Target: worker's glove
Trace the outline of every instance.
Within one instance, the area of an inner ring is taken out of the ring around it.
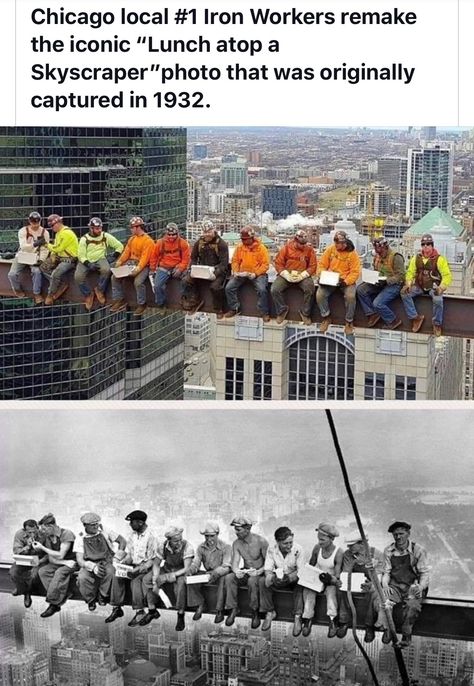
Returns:
[[[309,275],[308,271],[305,270],[300,273],[300,279],[301,281],[305,279],[310,277],[310,273]]]
[[[171,271],[171,276],[175,278],[181,278],[183,273],[183,270],[179,269],[180,268],[176,267]]]
[[[42,246],[45,245],[46,241],[46,240],[43,235],[33,241],[33,247],[37,248]]]
[[[291,281],[291,276],[289,271],[288,270],[284,270],[280,272],[279,276],[286,280],[287,282]]]

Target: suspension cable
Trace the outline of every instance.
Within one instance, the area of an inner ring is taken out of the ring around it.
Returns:
[[[364,531],[357,504],[354,497],[344,459],[333,418],[330,410],[326,409],[326,414],[340,467],[342,472],[345,488],[350,501],[362,541],[364,545],[365,553],[368,559],[370,559],[370,552],[367,539]],[[403,686],[410,686],[409,678],[403,656],[402,650],[399,644],[393,619],[391,612],[385,606],[386,599],[377,575],[374,569],[368,569],[369,576],[376,589],[379,598],[380,604],[385,613],[392,641],[394,651]],[[373,676],[373,669],[370,660],[363,649],[362,653],[369,661],[369,668]],[[373,683],[377,684],[376,678]]]

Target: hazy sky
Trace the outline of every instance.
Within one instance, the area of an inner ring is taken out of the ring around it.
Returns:
[[[314,466],[337,462],[325,412],[319,409],[257,410],[181,409],[141,409],[122,404],[120,409],[24,409],[0,411],[0,432],[2,447],[2,488],[14,488],[32,479],[37,486],[67,481],[84,482],[91,480],[126,479],[139,475],[154,481],[191,473],[195,470],[211,471],[240,470]],[[332,410],[347,466],[364,462],[378,466],[386,464],[393,468],[400,464],[405,468],[412,466],[414,473],[423,469],[440,475],[449,474],[447,485],[465,479],[467,484],[474,484],[473,450],[474,442],[474,410],[417,409],[411,410]]]

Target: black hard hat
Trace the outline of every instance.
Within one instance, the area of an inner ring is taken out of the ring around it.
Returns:
[[[145,522],[147,519],[147,515],[144,511],[138,510],[134,510],[125,517],[126,522],[127,521],[138,520]]]

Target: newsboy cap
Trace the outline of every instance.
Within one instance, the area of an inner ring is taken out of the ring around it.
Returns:
[[[55,524],[56,522],[55,516],[51,513],[48,513],[41,518],[38,523],[40,525],[48,525]]]
[[[408,523],[404,521],[395,521],[389,526],[388,531],[389,533],[393,533],[394,530],[398,528],[402,528],[407,530],[408,531],[412,530],[411,529],[411,524]]]
[[[182,534],[184,530],[182,527],[171,525],[165,532],[164,534],[167,539],[171,538],[178,535]]]
[[[126,522],[127,521],[138,520],[145,522],[147,519],[147,515],[144,511],[138,510],[134,510],[125,517]]]
[[[351,545],[362,542],[362,538],[359,531],[358,530],[354,530],[347,535],[344,540],[345,540],[346,545],[350,546]],[[368,540],[368,538],[366,535],[366,540]]]
[[[234,517],[230,524],[230,526],[247,526],[251,527],[252,526],[254,522],[248,517],[244,515],[239,515],[241,516]]]
[[[80,521],[84,524],[86,525],[99,523],[101,521],[101,517],[97,514],[93,512],[86,512],[80,517]]]
[[[220,530],[220,528],[217,522],[213,521],[208,521],[200,531],[201,535],[210,534],[218,534]]]
[[[319,531],[328,535],[333,538],[335,538],[339,536],[339,532],[337,528],[333,525],[328,523],[320,523],[316,529],[316,531]]]

